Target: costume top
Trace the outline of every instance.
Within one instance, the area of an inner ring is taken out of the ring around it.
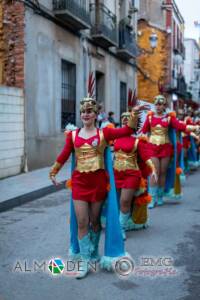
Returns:
[[[169,127],[171,127],[177,130],[184,131],[189,128],[186,124],[178,120],[173,112],[164,114],[160,117],[156,116],[157,115],[153,112],[151,110],[148,114],[142,129],[142,133],[147,134],[145,133],[150,133],[150,135],[149,142],[156,145],[161,145],[165,144],[170,143],[169,134]]]
[[[152,161],[150,160],[151,154],[149,151],[149,149],[147,141],[142,138],[137,138],[133,136],[129,136],[131,137],[123,137],[115,140],[114,145],[114,150],[115,154],[114,161],[114,169],[118,171],[133,170],[139,170],[138,159],[140,158],[147,163],[148,166],[152,167]]]

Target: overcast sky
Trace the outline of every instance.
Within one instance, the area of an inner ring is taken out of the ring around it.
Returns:
[[[195,20],[198,20],[200,24],[200,0],[175,0],[178,7],[185,21],[185,37],[188,38],[195,38],[198,42],[198,40],[200,36],[200,28],[195,28],[194,23]]]

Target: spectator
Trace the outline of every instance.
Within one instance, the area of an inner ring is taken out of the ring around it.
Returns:
[[[108,114],[108,121],[111,123],[115,124],[115,121],[113,115],[114,117],[114,112],[110,111]]]

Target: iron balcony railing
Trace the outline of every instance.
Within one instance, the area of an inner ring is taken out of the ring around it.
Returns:
[[[116,15],[114,14],[102,3],[96,4],[98,3],[94,3],[90,4],[91,17],[92,25],[91,34],[94,35],[100,35],[108,39],[117,46],[118,42],[118,39]]]
[[[119,50],[123,50],[127,51],[134,57],[136,57],[139,53],[138,48],[136,42],[135,36],[131,31],[131,30],[128,26],[124,25],[120,25],[119,28]]]
[[[194,67],[196,70],[200,69],[200,59],[195,59],[194,64],[195,64]]]
[[[177,88],[176,93],[183,97],[183,98],[186,97],[187,89],[187,85],[185,81],[185,78],[183,76],[179,76],[177,79]]]
[[[70,12],[73,15],[77,17],[86,23],[90,24],[90,17],[88,1],[86,0],[53,0],[53,10],[55,11],[59,11],[66,10]]]
[[[178,46],[174,47],[174,53],[176,54],[180,54],[183,58],[184,60],[185,58],[185,47],[183,43],[179,40],[178,39],[177,45]]]

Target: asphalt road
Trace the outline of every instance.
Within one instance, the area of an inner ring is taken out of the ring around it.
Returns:
[[[148,229],[140,231],[128,233],[128,239],[126,243],[126,248],[133,258],[135,266],[139,273],[134,273],[122,279],[114,273],[102,271],[92,273],[86,278],[80,281],[68,276],[60,275],[54,276],[47,270],[34,270],[35,263],[48,262],[51,258],[60,257],[63,261],[67,261],[67,250],[69,243],[68,225],[69,219],[68,213],[69,201],[69,192],[63,190],[0,214],[0,300],[53,300],[57,299],[62,300],[70,299],[72,300],[83,299],[91,300],[95,299],[102,300],[112,299],[143,300],[159,299],[168,300],[193,300],[200,299],[200,171],[190,175],[184,188],[184,196],[181,202],[168,202],[163,206],[150,211],[150,225]],[[154,276],[158,269],[164,272],[170,267],[171,272],[164,275]],[[101,239],[101,252],[103,247],[104,235]],[[157,265],[160,257],[161,266]]]

